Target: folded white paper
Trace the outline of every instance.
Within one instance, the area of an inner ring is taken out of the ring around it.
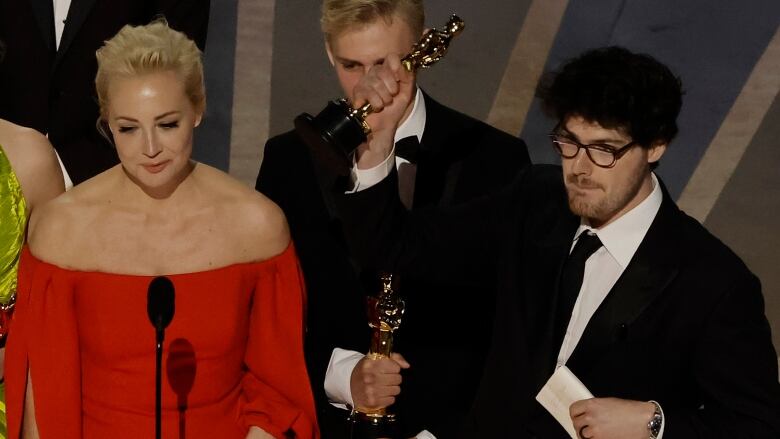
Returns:
[[[561,366],[554,373],[537,395],[536,399],[563,427],[568,432],[572,439],[578,439],[577,433],[574,428],[570,415],[570,406],[576,401],[593,398],[593,396],[581,381],[565,366]]]

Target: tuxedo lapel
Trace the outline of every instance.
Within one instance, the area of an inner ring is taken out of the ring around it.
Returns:
[[[554,369],[563,338],[555,339],[555,322],[561,272],[569,254],[575,233],[580,221],[578,217],[570,213],[568,209],[556,218],[556,223],[545,237],[534,239],[534,234],[530,234],[535,245],[525,253],[533,255],[533,261],[522,261],[531,267],[526,273],[526,287],[530,294],[526,295],[528,301],[525,305],[527,321],[536,323],[528,329],[528,333],[538,334],[529,340],[529,345],[536,358],[544,363],[537,365],[539,376],[545,380]]]
[[[423,91],[422,95],[425,103],[426,119],[425,126],[421,143],[425,145],[425,149],[431,153],[438,154],[442,152],[445,146],[444,144],[454,130],[452,125],[454,121],[447,115],[446,108],[425,93]]]
[[[96,0],[72,0],[68,13],[66,22],[55,60],[55,69],[70,46],[79,30],[89,14]]]
[[[475,139],[468,138],[464,133],[469,132],[468,125],[474,122],[443,106],[423,92],[426,105],[426,119],[425,128],[421,142],[419,159],[415,183],[414,206],[418,207],[431,206],[447,206],[453,202],[456,186],[462,167],[463,151],[479,142]]]
[[[54,23],[54,13],[52,0],[30,0],[31,5],[43,40],[49,52],[53,52],[55,48],[56,39]]]
[[[428,206],[435,206],[445,204],[448,200],[441,200],[448,182],[454,184],[456,175],[448,175],[450,170],[450,161],[442,154],[445,142],[451,130],[446,122],[442,120],[444,116],[440,105],[423,93],[426,107],[426,120],[423,135],[421,141],[415,178],[413,205],[416,208]],[[454,172],[459,172],[459,167]]]
[[[668,251],[674,248],[675,221],[681,215],[664,190],[664,199],[657,215],[642,242],[625,270],[590,320],[568,363],[572,367],[580,366],[587,368],[592,359],[597,358],[614,344],[623,341],[627,336],[635,320],[653,306],[653,301],[661,294],[672,281],[678,272],[678,253]]]

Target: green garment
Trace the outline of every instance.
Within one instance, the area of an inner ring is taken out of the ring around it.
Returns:
[[[20,256],[25,237],[26,217],[26,203],[22,193],[20,185],[4,151],[0,148],[0,304],[8,304],[16,293],[17,285],[17,276]],[[4,385],[0,383],[0,439],[6,439],[6,421],[5,410]]]
[[[4,151],[0,148],[0,304],[7,304],[16,291],[19,260],[25,236],[26,218],[26,205],[20,185]]]

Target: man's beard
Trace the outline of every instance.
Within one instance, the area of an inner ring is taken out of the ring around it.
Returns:
[[[572,174],[566,176],[567,190],[569,208],[573,214],[586,218],[593,225],[606,223],[635,197],[641,188],[644,177],[643,173],[639,171],[630,173],[631,179],[624,185],[614,188],[611,193],[606,192],[603,185],[587,178],[579,178]],[[575,188],[579,187],[592,188],[602,191],[602,195],[594,200],[589,200],[575,194],[576,189],[570,191],[569,184]]]

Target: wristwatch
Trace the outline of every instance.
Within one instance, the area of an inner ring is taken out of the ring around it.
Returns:
[[[661,431],[661,428],[663,424],[663,414],[660,406],[658,402],[652,400],[648,402],[653,403],[655,410],[653,416],[649,422],[647,426],[650,433],[650,439],[657,439]]]

